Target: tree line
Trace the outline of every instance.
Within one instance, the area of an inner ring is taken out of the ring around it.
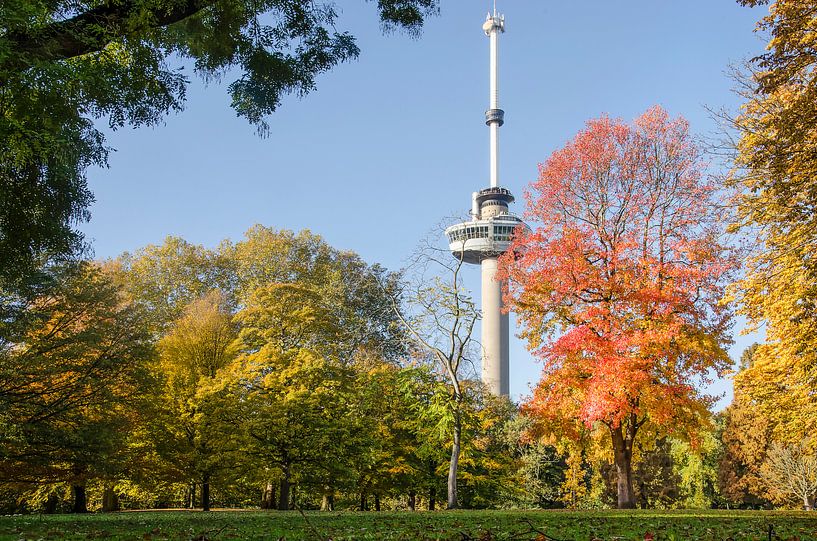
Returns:
[[[6,296],[4,305],[16,311],[3,319],[0,398],[4,429],[0,438],[0,473],[6,509],[86,511],[91,497],[95,508],[231,505],[285,509],[318,505],[331,510],[339,499],[367,510],[399,495],[408,505],[434,508],[438,499],[445,499],[444,474],[450,413],[447,389],[440,376],[408,340],[393,308],[397,276],[350,253],[335,250],[311,232],[292,233],[258,226],[248,231],[243,241],[209,250],[175,238],[104,263],[83,262],[50,265],[42,269],[41,283],[28,295]],[[461,392],[468,411],[461,420],[465,433],[480,433],[465,445],[463,500],[476,506],[501,490],[491,472],[511,468],[500,449],[513,445],[501,420],[509,417],[510,404],[485,395],[472,381]]]
[[[333,249],[317,236],[255,226],[238,242],[207,249],[174,237],[110,261],[52,264],[42,269],[40,285],[27,296],[6,296],[2,332],[0,398],[3,421],[0,437],[0,504],[5,512],[53,512],[175,507],[258,507],[266,509],[433,509],[449,506],[454,437],[460,442],[454,473],[454,505],[471,508],[536,507],[596,508],[619,505],[616,465],[600,431],[587,431],[582,439],[543,437],[542,426],[558,427],[536,412],[487,393],[467,368],[456,368],[458,390],[429,343],[434,338],[420,323],[429,313],[393,310],[395,301],[411,302],[418,290],[432,296],[437,310],[452,298],[467,306],[464,292],[446,289],[444,281],[457,262],[445,268],[432,287],[408,288],[407,278],[366,263],[354,254]],[[759,506],[789,501],[742,462],[750,452],[744,440],[756,437],[734,405],[695,435],[699,441],[653,432],[633,444],[632,480],[634,504],[643,507]],[[426,341],[414,340],[403,316]],[[763,420],[748,413],[753,424],[767,430]]]
[[[685,121],[656,106],[630,123],[610,117],[596,119],[544,162],[530,192],[531,234],[518,231],[499,271],[529,347],[543,362],[543,375],[521,407],[487,394],[468,370],[479,351],[470,334],[479,314],[450,259],[428,280],[413,281],[331,247],[312,234],[253,227],[242,241],[208,249],[175,238],[104,263],[82,260],[82,238],[73,228],[93,198],[84,183],[87,166],[106,163],[106,147],[91,118],[109,117],[112,126],[152,124],[181,106],[187,80],[163,64],[170,52],[193,59],[206,77],[238,64],[245,72],[230,88],[236,110],[264,131],[264,116],[276,108],[283,93],[310,91],[316,75],[358,53],[351,36],[334,30],[335,12],[300,2],[156,2],[141,5],[80,3],[11,4],[0,9],[0,131],[6,144],[0,151],[0,421],[0,495],[5,509],[30,511],[147,506],[259,505],[263,507],[436,507],[444,498],[447,507],[552,506],[813,506],[817,490],[814,431],[815,245],[815,89],[813,31],[817,7],[811,0],[738,0],[746,6],[770,5],[758,28],[770,37],[767,51],[751,61],[739,82],[745,104],[738,116],[723,115],[733,128],[728,178],[712,178]],[[700,390],[713,373],[727,374],[729,334],[736,313],[766,332],[766,340],[746,352],[735,380],[735,400],[723,414],[710,414],[715,399]],[[429,0],[377,3],[382,21],[416,31],[438,4]],[[258,15],[270,14],[272,23],[259,29]]]

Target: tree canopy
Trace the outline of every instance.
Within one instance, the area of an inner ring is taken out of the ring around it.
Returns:
[[[741,372],[736,383],[769,418],[777,436],[795,443],[817,426],[817,412],[813,396],[814,368],[817,364],[815,349],[817,342],[817,267],[814,256],[817,246],[817,156],[814,151],[817,140],[817,87],[815,37],[817,2],[810,0],[780,0],[769,2],[742,0],[745,5],[769,4],[769,14],[760,21],[759,30],[769,36],[767,52],[752,60],[743,92],[746,101],[735,123],[739,136],[732,182],[742,189],[737,205],[739,215],[735,225],[754,240],[754,250],[747,262],[745,276],[733,289],[742,311],[755,328],[765,327],[766,340],[754,353],[752,366]]]
[[[80,255],[85,247],[76,225],[89,219],[88,208],[93,199],[84,175],[90,166],[106,166],[109,148],[95,121],[106,118],[110,127],[156,125],[170,112],[182,110],[189,78],[182,68],[189,63],[204,80],[235,76],[228,87],[236,113],[264,132],[267,118],[288,94],[303,96],[315,88],[318,75],[360,54],[353,36],[337,29],[339,16],[332,4],[318,4],[305,0],[58,0],[39,2],[12,0],[0,5],[0,136],[5,144],[0,147],[0,261],[0,286],[21,288],[43,259]],[[419,31],[425,17],[437,9],[437,0],[379,0],[376,7],[384,27]]]
[[[606,117],[589,121],[586,128],[542,165],[529,202],[529,215],[540,223],[530,235],[518,230],[511,248],[502,258],[504,275],[509,281],[509,301],[519,315],[530,348],[545,362],[542,378],[526,408],[534,414],[577,436],[574,423],[603,424],[610,431],[618,472],[619,506],[634,506],[631,472],[632,448],[640,429],[685,432],[705,423],[713,399],[702,394],[694,384],[705,379],[710,370],[723,371],[732,364],[723,347],[729,342],[730,311],[719,302],[736,261],[719,239],[716,186],[704,179],[702,162],[683,118],[673,119],[660,107],[653,107],[630,124]]]

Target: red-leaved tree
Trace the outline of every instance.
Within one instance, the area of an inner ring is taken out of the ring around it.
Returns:
[[[695,386],[706,381],[708,373],[726,370],[731,363],[724,348],[729,342],[730,311],[719,302],[737,258],[722,242],[723,212],[719,210],[717,186],[705,179],[704,166],[683,118],[671,119],[663,108],[654,107],[630,124],[605,116],[587,123],[586,129],[540,166],[540,176],[526,195],[533,232],[519,235],[502,261],[501,274],[508,282],[507,302],[520,318],[529,346],[544,362],[543,376],[525,407],[547,430],[575,435],[580,424],[609,430],[617,475],[618,507],[633,508],[632,453],[635,439],[648,423],[650,434],[673,433],[694,438],[696,428],[707,422],[713,399]]]

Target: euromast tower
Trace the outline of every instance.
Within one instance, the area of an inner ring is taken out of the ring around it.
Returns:
[[[509,392],[509,318],[502,310],[502,283],[495,278],[498,257],[509,248],[514,230],[519,226],[527,227],[519,217],[509,213],[509,204],[515,200],[509,189],[499,186],[499,129],[504,123],[504,112],[499,106],[498,71],[498,57],[499,35],[505,31],[505,19],[494,10],[493,14],[489,13],[482,28],[490,41],[490,107],[485,114],[485,120],[490,132],[490,186],[472,194],[471,220],[448,227],[445,232],[453,256],[467,263],[481,265],[482,357],[482,380],[494,394],[508,396]]]

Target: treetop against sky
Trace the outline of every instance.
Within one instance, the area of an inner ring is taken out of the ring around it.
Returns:
[[[439,16],[428,19],[419,40],[400,32],[383,34],[373,3],[351,1],[338,6],[337,28],[355,35],[361,56],[316,78],[317,89],[302,99],[287,96],[269,122],[268,136],[262,139],[246,121],[235,116],[226,87],[235,78],[231,72],[204,85],[185,64],[182,72],[192,79],[184,110],[156,128],[122,129],[108,134],[111,168],[90,170],[90,186],[96,197],[90,222],[82,226],[98,258],[105,258],[177,235],[212,247],[225,237],[237,240],[253,223],[296,230],[308,228],[336,247],[357,251],[368,261],[401,268],[419,239],[445,216],[465,214],[470,206],[470,192],[488,185],[488,139],[482,116],[488,104],[488,43],[480,27],[491,2],[442,2]],[[537,165],[583,127],[586,120],[604,113],[629,120],[656,103],[689,120],[693,132],[707,136],[718,129],[705,107],[737,107],[741,101],[730,90],[729,66],[758,55],[765,45],[752,30],[766,8],[746,8],[730,1],[657,2],[642,0],[622,4],[593,0],[565,3],[516,0],[498,4],[508,23],[500,48],[500,101],[508,120],[501,134],[500,182],[520,197],[537,173]],[[529,382],[537,380],[540,369],[519,339],[512,338],[511,395],[527,394]],[[751,340],[738,337],[731,354],[735,359]],[[478,291],[477,270],[469,268],[472,287]],[[728,381],[716,384],[714,392],[730,391]],[[512,211],[522,213],[524,203],[521,196]]]

